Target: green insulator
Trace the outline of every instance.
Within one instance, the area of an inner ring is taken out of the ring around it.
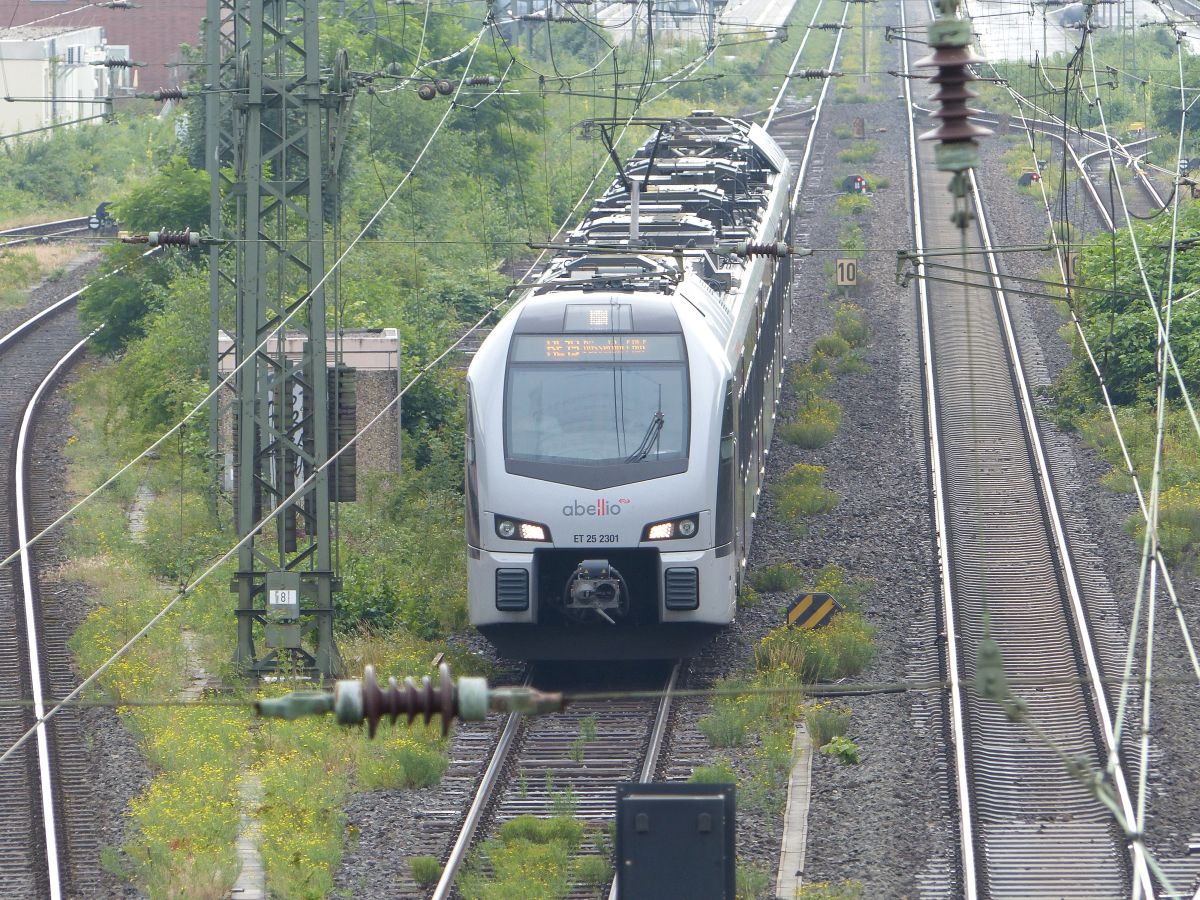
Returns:
[[[265,718],[277,718],[291,721],[304,716],[314,716],[325,715],[333,710],[334,698],[333,694],[320,691],[297,691],[275,698],[263,698],[256,701],[255,707],[258,715]]]

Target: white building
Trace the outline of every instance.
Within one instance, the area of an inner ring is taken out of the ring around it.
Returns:
[[[35,131],[51,124],[72,123],[106,112],[105,98],[109,97],[109,70],[101,65],[109,55],[103,27],[27,27],[0,29],[0,137]],[[112,70],[120,76],[129,70]]]

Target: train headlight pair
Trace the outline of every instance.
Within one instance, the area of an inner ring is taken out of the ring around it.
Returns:
[[[642,537],[642,541],[654,541],[680,539],[689,539],[697,535],[699,513],[682,517],[649,524],[645,526]]]
[[[506,540],[519,540],[539,542],[551,542],[550,530],[544,524],[529,522],[501,516],[495,516],[495,530],[497,535]]]

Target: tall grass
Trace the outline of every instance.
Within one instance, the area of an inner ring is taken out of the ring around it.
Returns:
[[[805,449],[815,449],[825,446],[833,439],[841,423],[842,413],[841,407],[832,399],[818,398],[800,406],[791,421],[782,423],[779,427],[780,437],[787,442]]]
[[[750,575],[750,583],[756,591],[767,592],[777,592],[794,590],[800,587],[804,580],[804,574],[798,567],[791,563],[783,562],[752,571]]]
[[[875,654],[873,639],[874,630],[859,613],[839,613],[824,627],[813,629],[781,627],[771,631],[755,649],[755,662],[760,671],[785,670],[807,683],[857,675],[873,662]]]

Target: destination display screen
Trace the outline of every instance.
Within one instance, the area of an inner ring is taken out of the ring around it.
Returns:
[[[512,362],[614,362],[681,362],[683,358],[682,336],[666,334],[581,334],[529,335],[514,336],[511,354]]]

